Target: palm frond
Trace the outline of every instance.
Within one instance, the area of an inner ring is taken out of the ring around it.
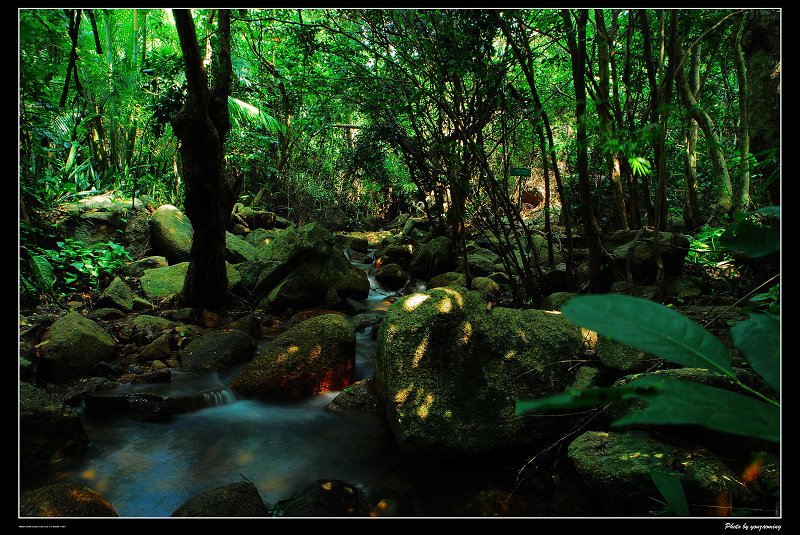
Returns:
[[[229,108],[229,112],[232,118],[240,127],[243,125],[251,125],[262,126],[269,132],[275,134],[282,132],[284,127],[273,117],[258,107],[236,98],[229,96],[228,100]]]

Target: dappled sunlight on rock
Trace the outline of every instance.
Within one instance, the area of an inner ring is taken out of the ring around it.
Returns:
[[[473,332],[473,328],[471,322],[465,322],[462,327],[461,331],[462,335],[458,340],[459,345],[467,345],[470,341]]]
[[[443,288],[439,288],[438,290],[442,291],[447,294],[455,300],[459,307],[464,307],[464,300],[462,294],[458,291],[452,288],[445,287]]]
[[[434,396],[430,394],[425,394],[424,400],[422,402],[416,409],[416,414],[422,419],[428,418],[427,417],[434,400]]]
[[[447,313],[451,311],[452,309],[452,303],[450,299],[446,298],[441,300],[437,308],[440,312]]]
[[[430,338],[426,336],[420,344],[415,351],[414,356],[412,362],[412,367],[416,368],[419,364],[423,357],[425,356]]]
[[[422,293],[413,294],[404,300],[403,308],[408,311],[412,311],[416,309],[420,304],[430,298],[430,296]]]

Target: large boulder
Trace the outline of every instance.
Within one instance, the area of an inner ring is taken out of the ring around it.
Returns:
[[[453,244],[451,239],[446,236],[440,236],[432,239],[418,248],[414,254],[409,264],[408,271],[414,277],[424,279],[428,279],[435,275],[449,271],[453,249]]]
[[[414,252],[414,247],[410,244],[392,244],[386,246],[375,253],[375,258],[379,260],[381,264],[390,264],[394,263],[399,265],[405,269],[408,267]]]
[[[149,299],[162,299],[169,298],[174,296],[182,291],[187,272],[188,272],[189,262],[183,262],[169,266],[146,270],[141,279],[142,290]],[[231,265],[226,262],[226,269],[229,288],[234,289],[241,281],[241,277],[236,269]]]
[[[256,346],[255,340],[247,333],[236,329],[222,329],[206,333],[194,339],[178,353],[181,361],[181,365],[184,370],[197,371],[218,371],[249,359],[255,350]]]
[[[298,229],[290,228],[280,233],[264,247],[260,260],[248,263],[243,281],[243,287],[255,301],[260,301],[264,307],[276,310],[281,310],[291,307],[296,309],[315,306],[324,303],[329,292],[334,291],[339,298],[365,299],[369,292],[369,282],[365,272],[354,267],[346,258],[340,247],[336,245],[333,234],[315,221]]]
[[[22,382],[19,387],[19,408],[20,472],[25,475],[56,462],[67,456],[83,452],[89,444],[89,439],[83,428],[80,416],[77,412],[43,390],[28,383]]]
[[[83,198],[79,201],[65,205],[60,208],[62,215],[60,227],[64,235],[91,244],[111,241],[123,245],[132,258],[136,258],[144,254],[148,247],[150,232],[148,223],[149,213],[140,199],[115,198],[111,193]]]
[[[39,370],[49,381],[60,382],[78,378],[86,374],[97,362],[113,360],[117,353],[117,343],[96,322],[84,317],[77,312],[69,312],[53,323],[43,336],[40,352]]]
[[[613,261],[614,274],[618,280],[626,280],[629,253],[631,257],[631,270],[634,281],[639,282],[643,281],[654,280],[657,272],[656,261],[656,247],[655,234],[652,229],[644,229],[637,240],[638,230],[618,231],[610,236],[605,247]],[[661,231],[658,240],[665,275],[680,275],[689,246],[688,238],[682,234],[665,232]]]
[[[258,249],[243,239],[228,232],[226,232],[226,260],[234,264],[246,261],[256,260],[259,255],[259,249]]]
[[[610,515],[637,513],[646,517],[653,504],[651,497],[658,496],[658,492],[650,476],[651,471],[672,475],[681,481],[692,515],[704,515],[713,514],[705,507],[693,509],[695,503],[712,507],[726,503],[732,503],[739,507],[752,505],[755,497],[751,491],[723,461],[710,451],[693,443],[665,442],[641,431],[616,432],[588,431],[573,441],[568,448],[568,454],[580,479],[594,491],[599,514]]]
[[[154,247],[157,252],[168,259],[170,263],[186,262],[190,260],[190,253],[193,237],[193,227],[187,216],[174,206],[168,204],[160,206],[152,215],[150,221],[151,240]]]
[[[148,256],[132,262],[122,268],[121,273],[124,276],[141,277],[147,269],[159,268],[168,266],[168,262],[166,258],[162,256]]]
[[[117,517],[118,515],[114,508],[102,495],[90,488],[66,483],[62,483],[38,488],[30,491],[23,492],[20,498],[20,517]]]
[[[320,479],[297,493],[286,508],[282,516],[287,517],[349,517],[368,516],[370,509],[364,493],[357,487],[340,480],[330,479]]]
[[[204,492],[188,500],[172,513],[171,517],[262,517],[269,516],[269,510],[262,500],[258,491],[252,483],[242,481],[215,488]]]
[[[351,383],[355,364],[355,332],[351,324],[342,316],[334,314],[326,314],[308,319],[282,333],[262,348],[252,361],[247,364],[231,383],[231,388],[246,397],[258,396],[280,398],[298,398],[329,390],[340,390]]]
[[[395,291],[400,289],[405,285],[408,280],[408,275],[399,264],[388,264],[387,265],[383,265],[376,271],[375,278],[378,283],[384,288],[390,291]]]
[[[133,308],[133,294],[129,286],[119,277],[115,277],[109,285],[104,291],[102,295],[96,304],[96,308],[104,308],[102,307],[114,308],[126,312],[130,312]]]
[[[415,455],[454,456],[490,451],[498,448],[554,438],[572,421],[566,416],[556,418],[534,414],[519,417],[514,414],[516,399],[536,399],[561,392],[568,386],[570,361],[584,350],[581,329],[558,314],[537,310],[520,310],[488,306],[480,294],[457,286],[448,286],[410,295],[397,301],[388,310],[379,332],[375,374],[377,394],[397,443],[404,452]]]

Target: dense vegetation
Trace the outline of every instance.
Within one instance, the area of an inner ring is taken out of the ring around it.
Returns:
[[[198,328],[215,328],[254,310],[262,324],[314,305],[355,315],[353,301],[367,297],[330,250],[334,239],[358,265],[361,261],[396,298],[413,291],[409,279],[480,292],[492,308],[559,310],[567,295],[624,293],[637,298],[580,297],[563,308],[568,320],[664,360],[656,367],[622,371],[702,369],[720,378],[684,381],[649,377],[613,385],[613,373],[598,383],[575,383],[562,394],[542,390],[535,401],[516,389],[517,414],[647,400],[651,408],[619,422],[697,426],[748,437],[770,451],[779,440],[780,342],[780,13],[775,10],[526,9],[522,10],[244,9],[24,9],[19,11],[19,290],[21,310],[21,379],[43,386],[97,374],[48,365],[46,329],[66,310],[102,320],[121,283],[146,296],[123,312],[159,313],[191,306]],[[158,293],[133,261],[146,261],[154,252],[166,258],[143,269],[187,263],[176,293]],[[167,206],[190,232],[185,250],[176,252],[154,236]],[[689,514],[681,486],[653,471],[652,486],[666,499],[663,512]],[[378,341],[378,397],[390,395],[389,368],[381,363],[391,343],[391,329],[382,328]],[[165,363],[198,332],[182,324],[170,334]],[[691,414],[698,405],[678,405],[677,400],[705,399],[722,420]],[[778,492],[766,483],[748,506],[761,507]],[[117,354],[118,364],[151,362],[133,354],[135,347]],[[388,312],[402,310],[424,314],[411,295]],[[114,324],[115,341],[147,344]],[[396,266],[401,280],[394,288],[382,266]],[[476,331],[492,340],[494,328],[473,321]],[[351,240],[366,235],[370,245],[360,250]],[[739,365],[757,372],[752,380],[741,376]],[[717,306],[710,319],[697,306]],[[665,337],[646,328],[660,324]],[[311,279],[290,276],[314,271]],[[742,315],[730,321],[731,307]]]

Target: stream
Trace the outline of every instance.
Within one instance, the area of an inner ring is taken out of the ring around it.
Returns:
[[[243,365],[218,373],[190,373],[174,370],[172,383],[148,385],[148,391],[164,395],[190,392],[205,392],[209,407],[193,412],[178,415],[167,422],[136,421],[125,416],[106,416],[87,413],[82,405],[78,408],[91,443],[84,455],[60,463],[54,471],[25,483],[28,488],[57,483],[73,483],[91,487],[103,495],[122,517],[167,517],[187,500],[205,491],[246,478],[254,483],[268,507],[321,478],[339,479],[360,487],[367,492],[380,486],[382,481],[399,465],[399,454],[383,420],[370,414],[343,415],[324,408],[339,392],[329,392],[296,402],[270,402],[240,399],[227,387]],[[371,335],[372,326],[357,332],[355,380],[371,377],[377,346]],[[368,298],[358,306],[366,311],[388,309],[387,294],[370,274],[371,291]],[[353,264],[366,270],[370,264]],[[142,392],[142,385],[130,385],[134,388]],[[258,346],[262,346],[269,340],[261,339]]]

